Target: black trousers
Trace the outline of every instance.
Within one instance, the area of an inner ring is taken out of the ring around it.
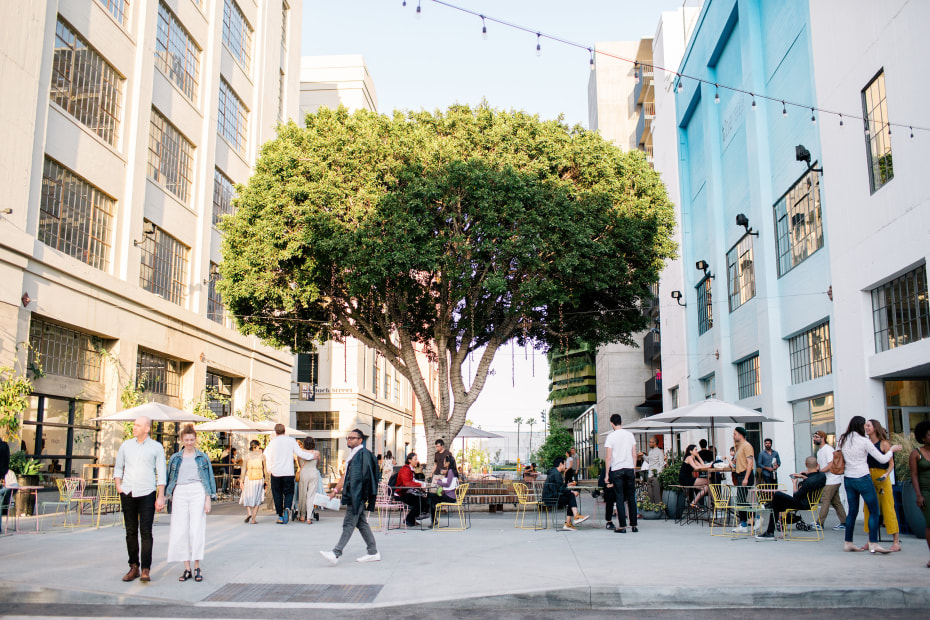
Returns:
[[[410,508],[407,513],[406,522],[407,526],[416,526],[416,517],[425,512],[429,506],[429,499],[424,496],[417,495],[413,493],[405,493],[399,497],[403,503],[407,504]]]
[[[773,512],[769,522],[767,532],[774,533],[775,529],[775,523],[779,518],[781,513],[787,509],[797,509],[808,508],[801,501],[786,493],[782,492],[777,492],[773,494],[771,506]]]
[[[429,503],[430,505],[429,509],[431,517],[431,522],[435,521],[435,508],[437,504],[444,503],[455,503],[455,498],[451,498],[444,494],[438,495],[434,493],[429,495]]]
[[[150,569],[152,562],[153,536],[152,532],[155,513],[156,491],[147,495],[136,497],[126,494],[120,494],[121,506],[123,512],[126,534],[126,542],[129,559],[129,564],[138,566],[142,569]],[[141,562],[140,559],[140,534],[141,536]]]
[[[573,516],[573,509],[577,509],[577,499],[574,493],[569,490],[564,490],[560,496],[557,502],[556,508],[566,508],[566,518],[569,519]]]
[[[627,525],[627,508],[629,512],[630,525],[635,527],[638,523],[637,518],[637,510],[635,494],[635,472],[631,467],[618,470],[611,470],[609,473],[609,479],[613,486],[616,497],[617,508],[618,514],[619,528],[625,528]]]
[[[271,489],[276,512],[279,517],[283,516],[284,510],[286,508],[290,509],[293,502],[295,476],[277,476],[271,475]]]
[[[605,515],[605,521],[612,522],[613,514],[616,502],[616,495],[613,487],[604,487]]]

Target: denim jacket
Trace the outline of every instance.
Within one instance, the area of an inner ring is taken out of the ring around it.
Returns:
[[[216,485],[209,457],[202,451],[195,449],[195,459],[200,477],[204,487],[205,493],[213,499],[216,499]],[[183,456],[183,449],[172,455],[169,460],[168,466],[167,483],[165,493],[167,497],[171,497],[174,489],[177,483],[178,475]]]

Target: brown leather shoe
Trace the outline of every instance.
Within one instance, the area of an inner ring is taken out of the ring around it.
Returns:
[[[122,577],[122,581],[129,582],[134,580],[140,577],[140,571],[138,566],[133,564],[134,565],[130,565],[130,570]]]
[[[140,581],[143,582],[150,582],[150,569],[146,568],[142,568],[144,569],[141,569],[141,574]]]

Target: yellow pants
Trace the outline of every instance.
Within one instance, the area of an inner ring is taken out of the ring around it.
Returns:
[[[880,469],[870,468],[870,472],[875,489],[877,494],[880,510],[884,520],[885,529],[888,534],[895,534],[899,532],[899,527],[896,516],[891,482],[890,477],[886,477],[882,482],[878,479],[889,471],[885,469]],[[869,532],[868,525],[869,511],[867,505],[863,507],[865,520],[864,531]]]

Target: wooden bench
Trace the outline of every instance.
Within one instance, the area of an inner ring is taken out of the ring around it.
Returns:
[[[469,480],[469,485],[465,500],[468,505],[487,505],[490,512],[503,512],[503,504],[518,504],[518,499],[513,487],[513,482],[508,480],[483,479]]]

